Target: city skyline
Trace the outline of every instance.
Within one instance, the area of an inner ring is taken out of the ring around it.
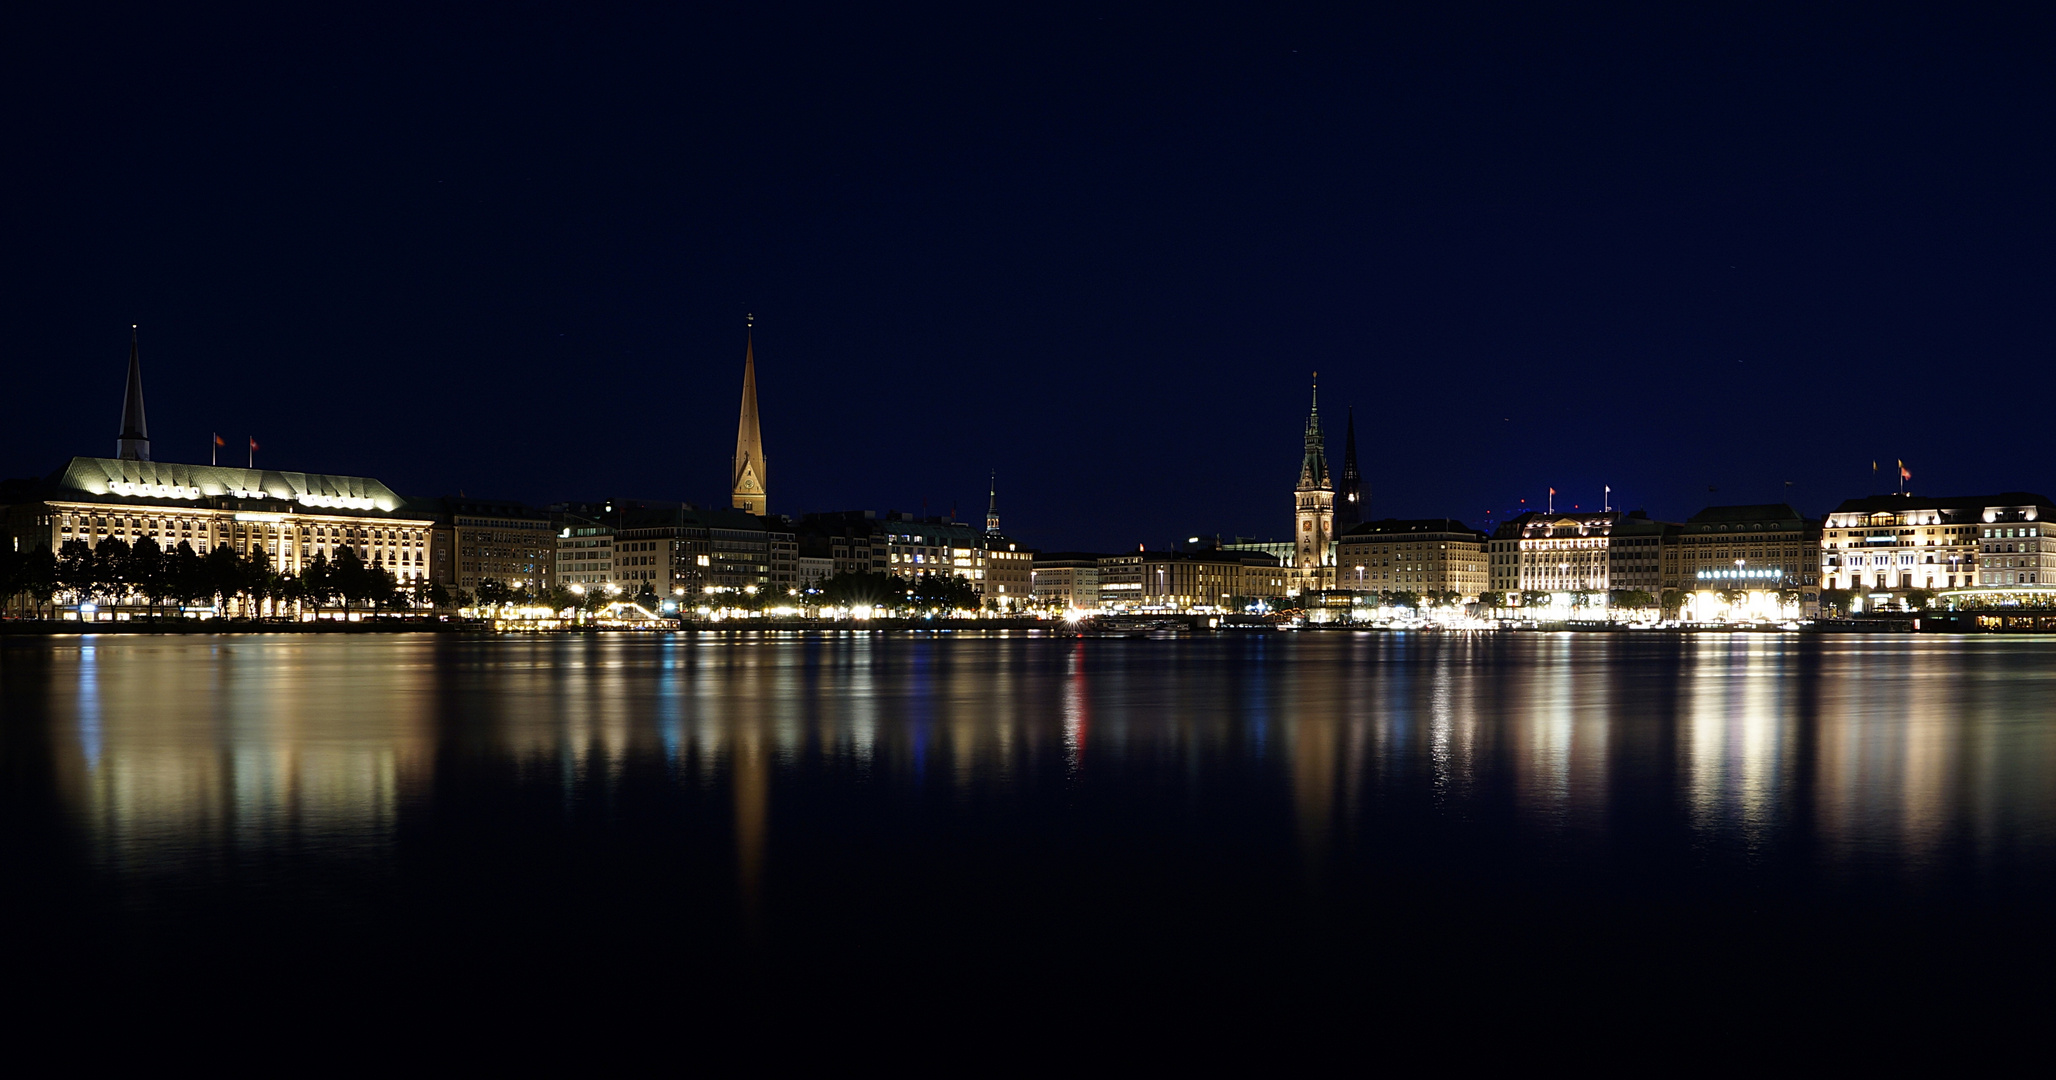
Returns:
[[[917,509],[871,504],[859,496],[843,506],[768,510],[768,458],[761,433],[755,358],[755,316],[746,317],[740,417],[728,470],[729,493],[712,496],[667,492],[659,496],[611,491],[605,480],[596,480],[583,490],[521,501],[537,507],[599,497],[617,499],[670,498],[703,508],[719,507],[726,498],[738,509],[797,518],[810,513],[832,513],[855,509],[888,510],[969,523],[974,515],[953,499],[944,507],[930,507],[925,499]],[[1358,476],[1354,407],[1346,410],[1346,466],[1330,471],[1322,451],[1328,431],[1318,412],[1318,371],[1312,374],[1314,407],[1301,424],[1301,482],[1322,485],[1332,506],[1338,492],[1335,477],[1341,477],[1345,493],[1353,479],[1362,485],[1364,499],[1356,514],[1358,522],[1421,516],[1382,509],[1375,502],[1376,470]],[[1853,489],[1828,494],[1822,510],[1804,506],[1789,482],[1763,491],[1763,499],[1724,498],[1716,485],[1695,506],[1788,503],[1819,519],[1848,499],[1893,494],[1923,497],[1929,490],[1909,485],[1914,473],[1905,458],[1892,458],[1889,465],[1873,457],[1867,465],[1871,483],[1859,494]],[[144,416],[140,326],[131,325],[116,456],[151,460],[151,441]],[[1598,510],[1574,492],[1545,486],[1543,500],[1517,499],[1505,510],[1492,509],[1471,518],[1455,512],[1432,515],[1490,530],[1524,514],[1540,512],[1591,513]],[[1296,534],[1293,518],[1283,515],[1276,531],[1214,532],[1210,535],[1276,542]],[[1611,485],[1600,484],[1601,505],[1616,511],[1636,510],[1660,519],[1666,516],[1621,500]],[[1331,524],[1321,530],[1330,543],[1347,530],[1342,515],[1330,511]],[[1187,536],[1139,539],[1144,546],[1175,549]],[[989,504],[996,508],[996,469],[987,474]],[[226,443],[218,431],[208,432],[209,453]],[[2039,490],[2039,485],[2015,483],[1992,490]],[[253,468],[259,443],[255,434],[247,436]],[[49,474],[23,470],[12,479],[33,480]],[[163,457],[167,463],[199,464],[199,458]],[[1127,550],[1128,544],[1118,542],[1098,548],[1107,551]],[[1319,469],[1321,477],[1309,482],[1308,469]],[[1041,544],[1045,550],[1067,550],[1063,545]]]
[[[2033,383],[2052,352],[2048,118],[2034,16],[1791,16],[1770,26],[1654,12],[1626,20],[1516,12],[1488,27],[1432,12],[1291,17],[1034,14],[993,35],[983,19],[785,22],[753,15],[637,15],[601,34],[575,13],[515,13],[491,29],[431,22],[404,46],[358,15],[305,35],[296,16],[88,24],[52,10],[22,32],[47,45],[14,71],[43,106],[21,117],[25,214],[9,219],[12,390],[23,399],[97,408],[119,375],[96,375],[136,322],[152,361],[156,453],[193,461],[214,433],[256,433],[271,461],[381,476],[406,491],[478,491],[531,502],[613,493],[718,505],[731,476],[735,329],[754,312],[784,509],[866,506],[975,516],[991,470],[1000,472],[1010,524],[1052,547],[1125,548],[1204,532],[1283,537],[1276,485],[1290,480],[1306,372],[1319,369],[1333,410],[1354,407],[1371,515],[1496,521],[1557,491],[1679,519],[1706,503],[1790,499],[1812,515],[1870,489],[1869,462],[1906,460],[1927,492],[2056,488],[2027,426],[1998,424],[1971,440],[1908,404]],[[37,474],[84,450],[70,407],[37,409],[0,434],[8,474]],[[1077,515],[1079,485],[1110,457],[1146,479],[1147,498]]]

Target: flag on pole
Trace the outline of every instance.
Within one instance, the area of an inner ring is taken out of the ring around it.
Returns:
[[[218,449],[226,445],[225,441],[217,432],[212,434],[212,444],[210,448],[210,465],[218,465]]]
[[[246,467],[254,469],[254,454],[259,447],[258,443],[253,437],[249,437],[248,442],[248,459]]]
[[[1904,464],[1903,459],[1898,462],[1901,479],[1909,482],[1911,478],[1910,470]]]

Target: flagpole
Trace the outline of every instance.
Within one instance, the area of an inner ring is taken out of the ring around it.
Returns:
[[[219,438],[218,433],[214,433],[213,438],[210,444],[210,466],[218,466],[218,458]]]

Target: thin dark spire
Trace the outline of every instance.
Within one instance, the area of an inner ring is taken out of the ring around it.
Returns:
[[[137,326],[132,323],[132,340],[129,360],[121,426],[117,447],[117,458],[150,461],[150,452],[139,356],[139,332]]]

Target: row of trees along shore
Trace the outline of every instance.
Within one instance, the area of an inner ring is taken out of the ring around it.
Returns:
[[[93,546],[75,538],[53,553],[46,544],[28,552],[0,551],[0,597],[28,602],[36,612],[48,611],[61,597],[65,603],[101,602],[144,603],[155,612],[208,604],[221,612],[237,606],[245,615],[256,615],[272,600],[271,611],[282,613],[292,608],[395,611],[423,605],[447,607],[453,598],[437,583],[418,588],[402,586],[392,571],[364,563],[351,548],[341,548],[333,562],[319,553],[296,574],[280,573],[263,552],[246,557],[227,545],[214,547],[203,557],[185,540],[167,552],[155,540],[145,536],[134,543],[111,537]]]

